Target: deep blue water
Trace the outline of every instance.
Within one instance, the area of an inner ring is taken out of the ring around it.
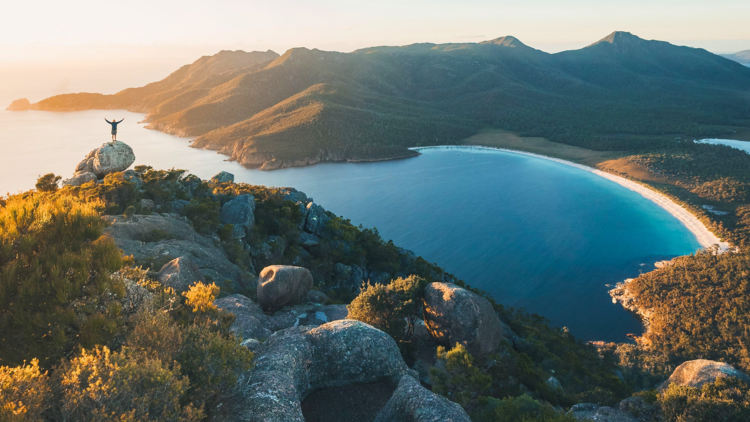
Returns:
[[[378,228],[382,236],[440,265],[472,285],[490,292],[498,302],[542,314],[558,326],[568,326],[573,334],[587,340],[626,341],[625,334],[641,332],[640,321],[609,299],[606,286],[651,270],[655,261],[694,252],[700,247],[693,235],[668,213],[636,193],[590,173],[558,163],[517,154],[475,149],[425,150],[419,158],[375,163],[322,164],[309,167],[265,172],[245,169],[216,153],[188,148],[185,140],[146,130],[135,123],[142,115],[118,111],[89,111],[76,113],[0,112],[0,193],[32,188],[37,175],[52,171],[67,177],[85,153],[109,139],[109,127],[102,118],[125,118],[118,138],[134,147],[138,164],[150,164],[157,168],[185,168],[205,179],[223,169],[235,173],[237,181],[274,186],[293,186],[313,197],[320,205],[361,225]]]

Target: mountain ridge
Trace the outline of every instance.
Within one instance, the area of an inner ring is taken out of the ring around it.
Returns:
[[[644,40],[628,32],[618,31],[582,49],[551,54],[529,47],[511,35],[478,43],[414,44],[398,47],[372,47],[344,53],[294,47],[281,55],[271,52],[222,51],[182,67],[161,81],[108,96],[97,94],[69,94],[44,99],[30,108],[43,110],[124,109],[147,113],[148,128],[180,136],[197,137],[192,146],[220,151],[246,166],[269,169],[331,161],[357,161],[411,156],[409,147],[459,142],[487,125],[594,149],[618,149],[649,145],[640,138],[672,134],[695,135],[709,130],[718,137],[727,126],[750,126],[747,116],[750,111],[750,68],[703,50],[677,46],[661,41]]]

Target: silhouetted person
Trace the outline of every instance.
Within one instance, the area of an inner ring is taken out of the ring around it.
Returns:
[[[122,122],[124,118],[119,121],[115,121],[113,118],[113,121],[110,121],[105,118],[105,121],[110,124],[112,128],[111,133],[112,137],[112,141],[116,141],[117,129],[117,125]]]

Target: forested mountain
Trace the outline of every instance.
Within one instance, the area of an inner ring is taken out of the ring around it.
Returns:
[[[625,32],[617,32],[583,49],[550,54],[529,47],[511,36],[480,43],[442,44],[417,44],[400,47],[375,47],[344,54],[296,47],[279,56],[272,52],[221,52],[182,68],[160,82],[110,95],[72,94],[49,98],[31,106],[42,110],[67,110],[121,108],[147,113],[148,127],[181,136],[198,136],[192,146],[220,151],[245,165],[267,169],[308,164],[321,161],[370,160],[414,155],[407,147],[451,143],[476,133],[481,127],[492,126],[598,150],[626,150],[652,145],[654,135],[718,136],[728,132],[727,126],[750,126],[750,68],[703,50],[644,40]]]

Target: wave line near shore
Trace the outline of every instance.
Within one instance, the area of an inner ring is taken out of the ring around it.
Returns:
[[[552,161],[586,171],[609,180],[637,193],[654,203],[672,215],[691,232],[702,247],[707,248],[718,244],[720,251],[727,251],[730,247],[727,242],[723,242],[713,233],[694,215],[664,195],[641,184],[620,176],[609,173],[584,165],[561,159],[534,153],[517,150],[476,145],[446,145],[440,146],[414,147],[409,149],[416,151],[427,149],[446,149],[459,148],[480,149],[519,154]]]

